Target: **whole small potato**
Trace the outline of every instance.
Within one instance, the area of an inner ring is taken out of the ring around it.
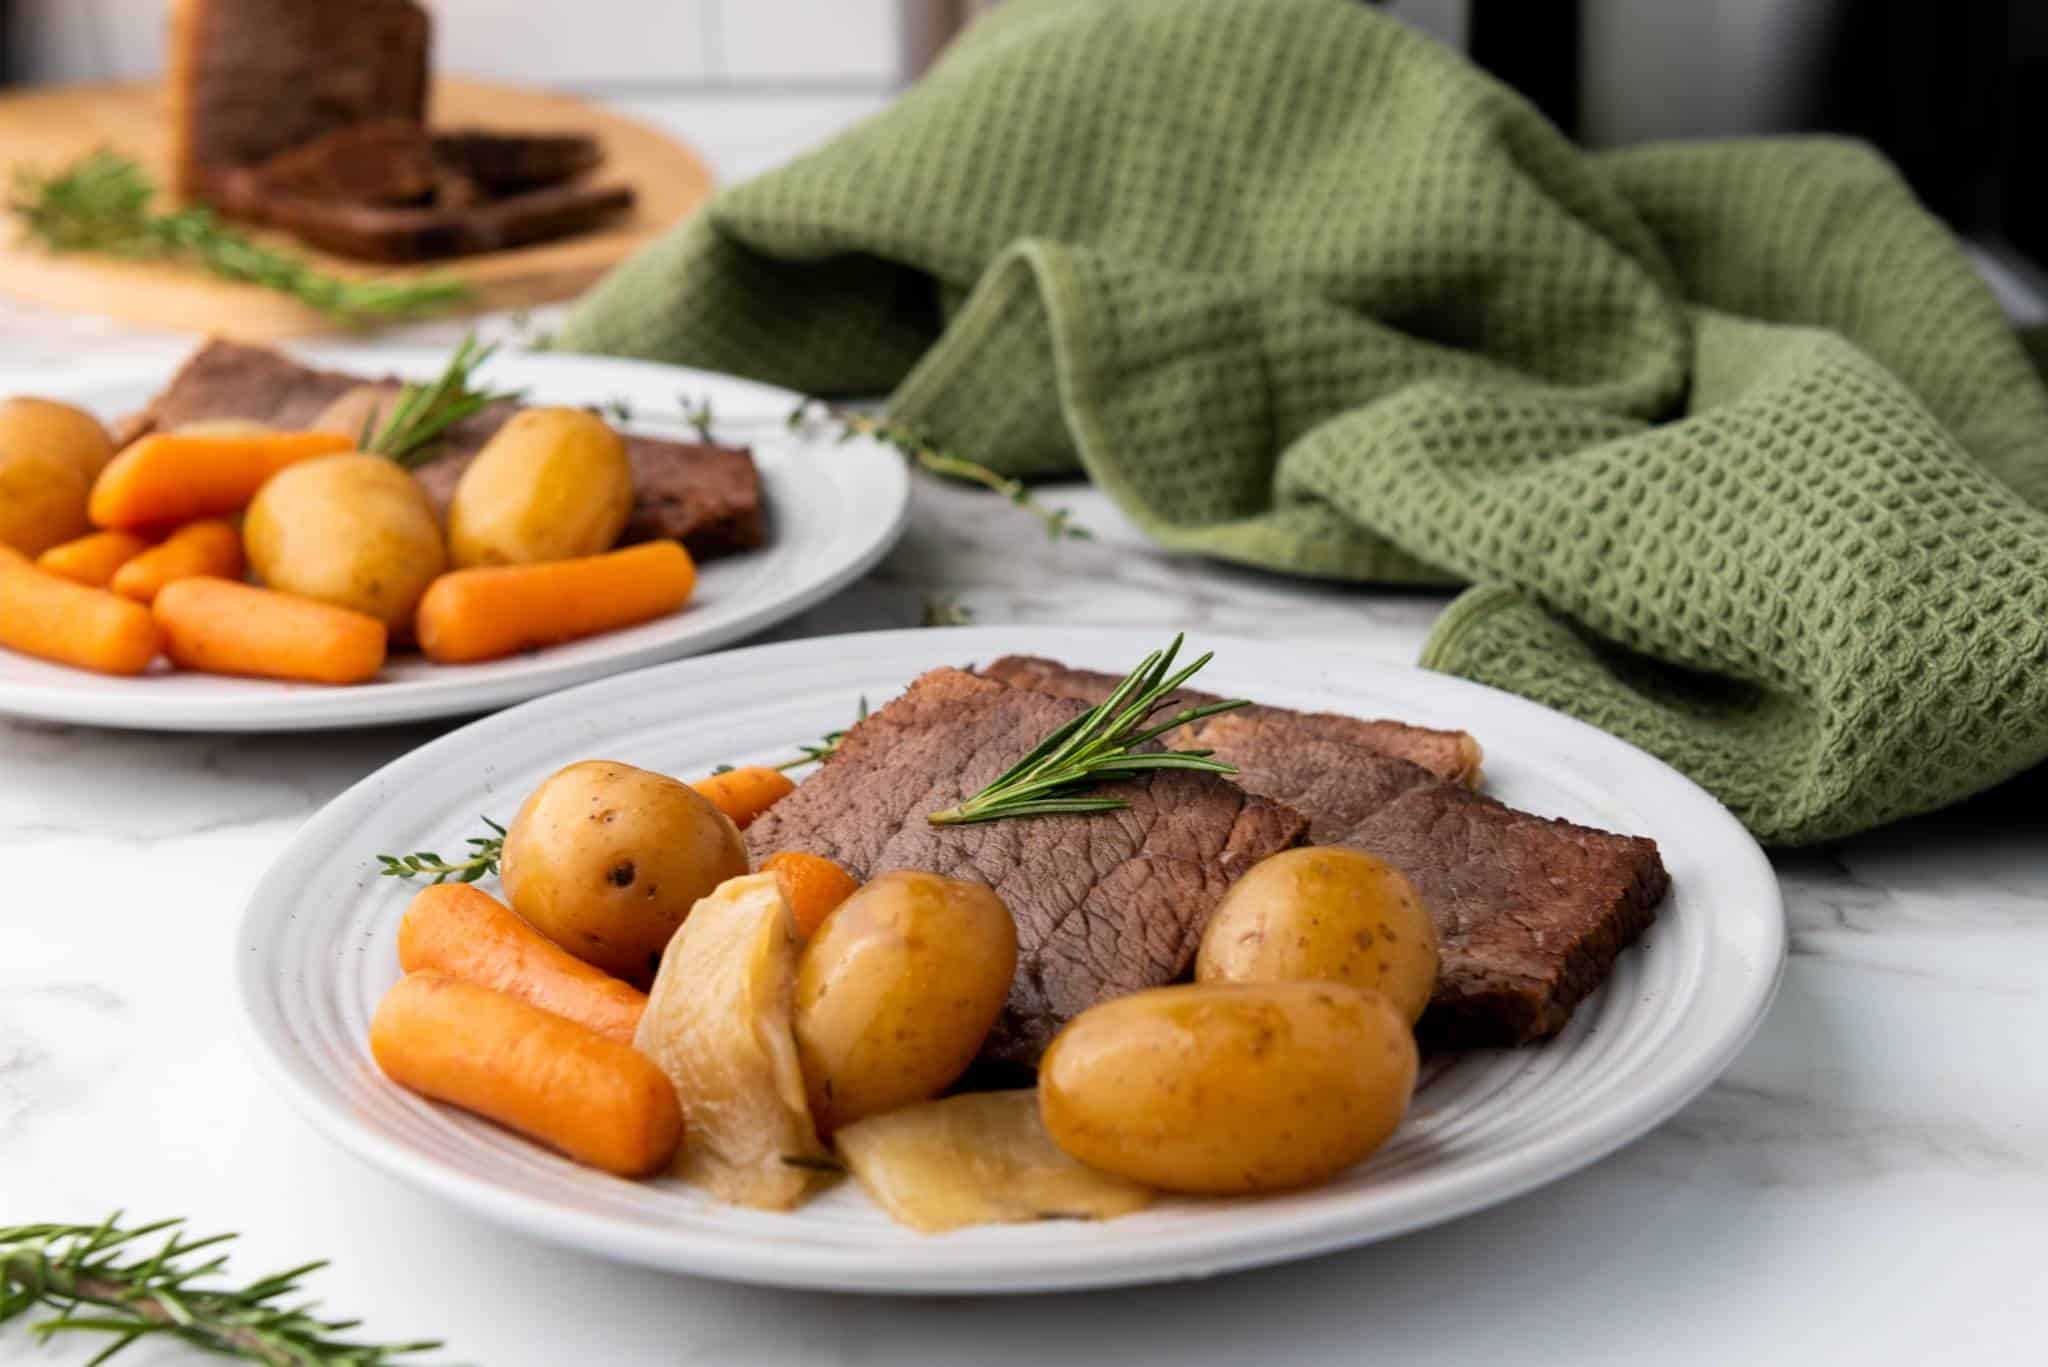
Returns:
[[[450,549],[457,567],[529,563],[595,555],[611,548],[626,524],[633,501],[632,479],[624,442],[610,427],[588,412],[571,408],[536,408],[517,413],[486,444],[460,476],[449,505]]]
[[[1333,982],[1283,982],[1252,984],[1193,984],[1149,990],[1097,1005],[1068,1023],[1041,1061],[1038,1090],[1046,1130],[1061,1148],[1084,1163],[1158,1188],[1191,1193],[1240,1194],[1317,1184],[1376,1150],[1399,1125],[1413,1090],[1419,1058],[1408,1023],[1383,995]]]
[[[189,435],[223,437],[243,437],[258,436],[277,430],[270,424],[258,420],[245,418],[225,417],[198,420],[178,425],[173,431],[180,435]]]
[[[306,425],[307,430],[342,433],[361,442],[376,434],[388,419],[397,402],[402,386],[392,383],[359,384],[343,392]]]
[[[1421,899],[1405,875],[1383,860],[1354,848],[1323,846],[1288,850],[1260,861],[1233,885],[1205,928],[1196,963],[1196,980],[1203,982],[1330,980],[1383,992],[1413,1025],[1428,1003],[1438,973],[1438,950],[1433,923]]]
[[[570,765],[548,778],[525,800],[504,839],[500,865],[502,885],[516,912],[570,953],[643,989],[652,981],[665,947],[694,904],[727,879],[748,873],[747,853],[736,827],[705,798],[675,779],[618,762],[597,760]]]
[[[824,1134],[868,1116],[934,1096],[959,1077],[975,1057],[1009,992],[1017,960],[1016,924],[1000,897],[983,885],[916,871],[897,871],[875,877],[831,912],[805,946],[797,971],[795,1031],[812,1112]]]
[[[16,397],[0,401],[0,454],[32,450],[64,459],[76,467],[88,486],[115,453],[115,444],[104,426],[88,411],[63,402],[29,397]]]
[[[385,457],[354,452],[309,460],[287,467],[266,481],[248,508],[243,536],[250,564],[265,583],[275,589],[357,610],[380,620],[392,631],[410,631],[414,610],[430,582],[446,568],[446,552],[431,503],[413,476]]]
[[[52,546],[75,539],[90,530],[86,512],[89,484],[69,456],[30,447],[0,450],[0,542],[32,558]]]

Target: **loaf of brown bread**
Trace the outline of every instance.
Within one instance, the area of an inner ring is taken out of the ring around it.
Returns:
[[[409,0],[173,0],[167,82],[174,142],[174,181],[179,193],[206,198],[227,173],[256,166],[343,127],[371,120],[399,119],[422,125],[427,118],[431,24],[425,9]]]

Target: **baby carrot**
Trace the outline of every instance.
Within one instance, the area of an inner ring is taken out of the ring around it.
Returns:
[[[24,653],[102,673],[125,675],[141,674],[162,650],[164,640],[146,608],[102,589],[84,586],[34,567],[23,557],[0,557],[0,644]]]
[[[772,855],[761,864],[760,872],[774,873],[784,897],[790,907],[801,937],[808,939],[831,911],[860,887],[850,873],[832,860],[802,851],[786,850]]]
[[[643,993],[564,951],[499,901],[471,885],[445,884],[425,888],[414,898],[399,927],[398,949],[400,966],[405,972],[432,971],[505,993],[630,1046],[647,999]]]
[[[152,606],[170,658],[181,667],[205,672],[335,684],[358,683],[373,677],[383,665],[387,647],[387,630],[377,619],[344,608],[223,579],[198,577],[176,580],[158,594]]]
[[[750,766],[727,770],[695,782],[690,786],[715,805],[742,831],[795,787],[794,783],[782,773],[772,768]]]
[[[123,565],[149,548],[149,542],[126,532],[96,532],[47,549],[36,560],[37,567],[49,573],[92,587],[105,587]]]
[[[579,1160],[625,1177],[648,1175],[665,1166],[680,1142],[684,1122],[672,1083],[650,1060],[631,1047],[512,996],[433,972],[407,974],[385,995],[370,1024],[370,1046],[378,1065],[393,1081],[417,1093],[470,1110],[552,1146]]]
[[[307,459],[354,449],[354,436],[331,432],[192,433],[175,431],[148,435],[120,452],[100,472],[91,489],[87,513],[95,526],[118,531],[224,516],[245,507],[265,481],[284,467]]]
[[[160,591],[174,580],[203,576],[234,580],[242,576],[245,566],[241,537],[234,525],[217,519],[186,524],[158,545],[145,550],[128,560],[112,576],[110,587],[119,594],[145,604],[153,602]]]
[[[659,617],[681,606],[694,590],[695,564],[678,542],[655,541],[595,556],[531,564],[463,569],[442,575],[429,586],[417,609],[416,632],[422,652],[439,663],[463,663],[499,658],[527,649],[569,641]]]

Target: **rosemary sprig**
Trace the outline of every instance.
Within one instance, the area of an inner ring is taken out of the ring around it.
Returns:
[[[486,876],[498,873],[506,829],[488,817],[480,817],[494,834],[467,838],[470,857],[456,862],[445,861],[437,852],[425,851],[399,856],[380,854],[375,856],[381,865],[380,874],[406,880],[430,874],[433,885],[445,882],[473,883]]]
[[[415,468],[432,458],[440,439],[449,429],[494,403],[520,399],[519,392],[495,392],[473,388],[472,377],[497,349],[496,344],[481,345],[473,332],[455,349],[442,373],[426,385],[406,384],[380,430],[364,446],[365,451],[386,456],[405,468]]]
[[[102,1333],[114,1336],[93,1367],[146,1336],[169,1336],[207,1350],[276,1367],[387,1367],[402,1358],[441,1347],[437,1341],[373,1344],[343,1338],[359,1321],[320,1319],[311,1313],[315,1303],[280,1304],[299,1293],[302,1278],[326,1264],[315,1261],[238,1287],[216,1284],[228,1260],[213,1250],[236,1236],[188,1237],[179,1220],[162,1220],[123,1230],[118,1211],[99,1225],[29,1224],[0,1227],[0,1324],[40,1306],[55,1312],[29,1328],[44,1343],[61,1333]],[[137,1243],[160,1233],[164,1240],[144,1257]]]
[[[134,161],[102,148],[51,175],[26,167],[15,168],[9,207],[30,236],[52,251],[105,254],[129,259],[190,261],[225,279],[254,285],[294,298],[323,314],[349,324],[404,319],[445,311],[470,297],[470,285],[450,277],[387,280],[336,276],[321,271],[300,256],[271,248],[222,223],[210,209],[195,205],[160,214],[150,208],[157,187]]]
[[[928,814],[932,825],[961,825],[1024,816],[1104,812],[1127,808],[1130,804],[1119,798],[1080,795],[1095,784],[1131,778],[1151,770],[1182,769],[1232,776],[1237,768],[1214,758],[1212,750],[1142,751],[1137,748],[1175,729],[1201,719],[1248,705],[1244,699],[1221,700],[1184,709],[1157,725],[1151,719],[1181,686],[1213,658],[1209,652],[1177,672],[1170,672],[1185,637],[1178,634],[1165,650],[1151,652],[1101,704],[1060,726],[988,786],[959,805]]]
[[[817,743],[798,746],[801,752],[798,757],[772,767],[779,771],[785,771],[808,764],[821,762],[836,752],[849,727],[826,733]],[[856,723],[863,721],[869,716],[869,703],[863,695],[859,700]]]
[[[839,422],[841,442],[863,434],[897,448],[921,467],[940,476],[977,483],[997,493],[1042,521],[1048,540],[1092,540],[1092,533],[1072,521],[1069,510],[1039,503],[1026,484],[973,461],[941,450],[911,425],[884,417],[838,410],[817,400],[807,400],[789,414],[786,426],[795,431],[813,430],[824,417]]]

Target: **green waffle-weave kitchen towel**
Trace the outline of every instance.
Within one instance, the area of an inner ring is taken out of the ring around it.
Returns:
[[[888,110],[811,156],[731,191],[603,282],[573,314],[557,345],[691,362],[823,394],[893,393],[893,410],[949,449],[1023,476],[1083,470],[1161,545],[1283,571],[1365,583],[1469,583],[1432,633],[1423,662],[1571,712],[1657,753],[1713,791],[1767,842],[1831,839],[1979,791],[2048,755],[2048,395],[2026,353],[1955,243],[1879,157],[1848,141],[1806,139],[1663,145],[1591,156],[1466,60],[1365,6],[1340,0],[1009,0]]]

